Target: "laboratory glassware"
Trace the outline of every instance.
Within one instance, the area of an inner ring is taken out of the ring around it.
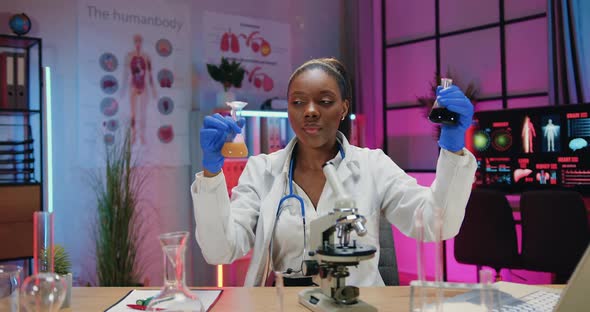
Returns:
[[[439,312],[456,311],[457,305],[462,303],[461,299],[455,297],[458,293],[475,292],[479,299],[471,302],[480,310],[489,311],[497,310],[500,305],[500,293],[497,286],[491,283],[492,277],[491,270],[480,270],[480,283],[465,283],[447,282],[443,280],[443,243],[442,236],[444,225],[443,213],[441,207],[435,206],[431,212],[426,213],[423,206],[417,209],[414,216],[414,226],[416,233],[417,280],[410,281],[410,312],[423,312],[430,311]],[[434,241],[434,281],[428,281],[425,248],[426,241]],[[431,231],[426,231],[427,224],[431,225]],[[435,237],[424,236],[429,232]]]
[[[437,101],[435,100],[433,107],[429,115],[429,120],[435,123],[440,123],[448,125],[456,125],[459,120],[459,115],[455,112],[453,112],[444,107],[441,107]],[[441,85],[443,89],[449,88],[452,84],[452,79],[446,78],[441,78]]]
[[[159,239],[164,255],[164,285],[160,291],[149,303],[146,309],[148,311],[160,311],[195,312],[204,312],[204,306],[196,294],[190,292],[185,283],[185,254],[189,233],[185,231],[172,232],[159,235]]]
[[[245,137],[243,133],[239,133],[231,140],[225,142],[222,148],[221,152],[224,157],[231,158],[243,158],[248,157],[248,151],[247,147],[245,143]],[[232,101],[230,102],[226,102],[227,105],[231,107],[231,115],[234,121],[238,122],[238,112],[242,110],[248,103],[240,101]]]
[[[19,287],[21,283],[21,275],[22,269],[20,266],[12,265],[0,265],[0,311],[17,312],[19,311]]]
[[[54,244],[53,240],[54,234],[54,217],[52,212],[39,211],[34,213],[33,218],[33,253],[33,274],[25,279],[20,291],[21,301],[28,312],[48,312],[59,311],[65,298],[67,291],[67,287],[66,280],[58,274],[54,274]]]

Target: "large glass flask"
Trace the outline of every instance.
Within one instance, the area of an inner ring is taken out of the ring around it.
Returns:
[[[438,206],[427,212],[421,207],[417,209],[414,216],[414,226],[416,233],[417,280],[410,281],[410,312],[429,312],[482,311],[498,311],[501,304],[500,299],[500,293],[497,286],[492,284],[492,275],[490,270],[480,270],[480,283],[464,283],[444,282],[443,277],[443,244],[442,235],[444,223],[442,209]],[[427,281],[425,249],[426,241],[432,241],[434,245],[434,281]],[[474,297],[473,301],[465,299]],[[468,297],[460,296],[467,293]]]
[[[33,217],[34,227],[33,226],[34,234],[33,249],[34,253],[33,270],[34,274],[25,279],[20,291],[21,301],[27,312],[48,312],[59,311],[65,298],[67,291],[67,287],[65,279],[58,274],[54,274],[54,249],[53,238],[54,234],[53,227],[53,213],[47,212],[35,212]]]
[[[429,115],[429,120],[435,123],[440,123],[450,125],[456,125],[459,120],[459,115],[456,113],[448,110],[447,108],[439,106],[438,102],[435,100],[433,107]],[[444,89],[449,88],[452,84],[452,79],[446,78],[441,78],[441,85]]]
[[[150,302],[146,310],[152,311],[187,312],[205,312],[203,305],[197,296],[188,289],[185,283],[185,252],[188,239],[189,233],[185,231],[161,234],[159,237],[160,243],[162,247],[164,256],[164,285],[159,294],[154,297]]]
[[[66,281],[58,274],[46,272],[41,273],[29,276],[24,282],[20,292],[21,296],[21,301],[27,312],[56,312],[60,310],[66,295],[67,289]]]
[[[248,157],[248,151],[243,133],[241,133],[236,135],[233,139],[225,143],[222,148],[221,152],[224,157],[231,158],[243,158]],[[239,121],[237,116],[238,112],[242,110],[248,103],[239,101],[232,101],[230,102],[226,102],[227,105],[231,107],[231,115],[234,120]]]

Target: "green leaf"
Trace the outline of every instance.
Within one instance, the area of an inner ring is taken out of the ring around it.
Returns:
[[[215,65],[209,64],[207,64],[207,69],[210,76],[216,81],[221,81],[221,72],[219,68]]]

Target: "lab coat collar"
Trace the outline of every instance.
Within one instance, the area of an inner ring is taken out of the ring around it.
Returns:
[[[340,179],[343,181],[352,175],[357,176],[359,175],[358,170],[359,166],[354,154],[355,153],[351,153],[353,147],[349,143],[345,136],[340,132],[337,133],[337,138],[345,154],[344,160],[339,157],[341,156],[337,156],[335,165],[339,168],[344,168],[337,170]],[[275,176],[282,174],[287,177],[288,175],[289,165],[293,150],[298,140],[295,136],[285,148],[269,155],[270,160],[266,165],[266,171],[272,175]]]

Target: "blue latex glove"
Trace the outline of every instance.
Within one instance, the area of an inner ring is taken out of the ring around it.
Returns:
[[[440,106],[445,107],[450,111],[456,112],[459,116],[458,124],[454,125],[449,125],[441,124],[441,132],[439,140],[439,146],[442,148],[452,152],[456,152],[462,149],[465,145],[465,131],[471,126],[474,109],[471,102],[457,86],[453,85],[451,87],[444,89],[439,85],[436,90],[437,100]]]
[[[221,150],[225,142],[230,142],[235,138],[236,134],[241,133],[241,128],[245,125],[245,121],[242,117],[236,122],[229,116],[224,117],[217,113],[212,116],[206,116],[204,120],[204,124],[200,131],[200,143],[203,154],[203,159],[202,164],[205,169],[212,173],[218,173],[221,169],[224,162],[224,158],[221,153]]]

